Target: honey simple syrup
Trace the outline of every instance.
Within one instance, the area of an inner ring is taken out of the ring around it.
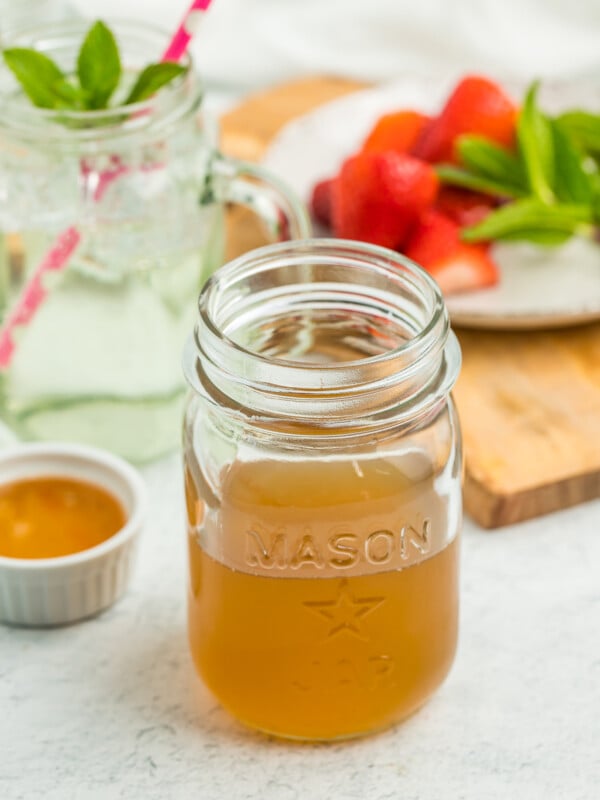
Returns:
[[[0,486],[0,556],[22,559],[41,559],[62,557],[94,547],[120,531],[126,522],[125,512],[119,501],[103,487],[70,477],[48,476],[20,480]]]
[[[198,323],[184,356],[184,370],[191,389],[183,427],[189,558],[188,624],[191,652],[199,675],[223,706],[245,724],[277,736],[310,740],[328,740],[363,735],[394,724],[414,712],[442,683],[454,660],[458,619],[458,538],[461,522],[461,446],[458,422],[450,392],[458,373],[460,354],[438,287],[425,272],[396,253],[357,242],[311,240],[261,248],[223,267],[208,282],[200,295]]]
[[[345,737],[386,727],[415,711],[443,680],[453,660],[457,634],[457,539],[441,544],[440,527],[445,521],[444,508],[433,491],[431,474],[413,482],[391,463],[376,458],[360,462],[258,462],[233,465],[223,483],[223,502],[218,519],[220,545],[208,553],[202,542],[211,540],[211,520],[188,472],[189,552],[191,575],[189,599],[189,636],[194,660],[206,684],[231,712],[248,724],[271,733],[314,739]]]

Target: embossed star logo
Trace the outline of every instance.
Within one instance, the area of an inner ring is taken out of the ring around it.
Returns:
[[[348,581],[345,579],[340,582],[337,594],[334,599],[325,601],[305,601],[303,605],[330,623],[330,627],[326,635],[330,638],[345,631],[364,641],[369,638],[364,629],[363,620],[384,602],[384,597],[354,597],[348,587]]]

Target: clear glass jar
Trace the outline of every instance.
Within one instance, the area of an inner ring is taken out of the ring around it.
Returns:
[[[216,148],[216,129],[201,114],[202,85],[191,64],[187,75],[146,101],[122,110],[71,112],[37,109],[23,96],[7,67],[0,68],[0,417],[22,438],[74,439],[106,447],[136,461],[148,460],[179,444],[185,385],[180,367],[180,353],[193,321],[200,286],[224,258],[224,201],[243,203],[265,218],[274,239],[306,235],[309,229],[304,209],[278,182],[255,167],[224,158]],[[20,34],[11,44],[38,48],[51,56],[66,70],[72,69],[89,21],[74,20]],[[138,22],[113,25],[129,82],[140,68],[160,58],[169,37]],[[10,319],[17,316],[27,287],[35,286],[36,271],[65,235],[78,237],[78,246],[64,268],[49,271],[42,282],[46,297],[31,317],[18,326],[12,341],[5,335]]]
[[[0,0],[0,43],[4,46],[4,40],[8,41],[14,32],[31,26],[33,19],[36,25],[55,23],[76,16],[77,13],[68,0],[16,0]]]
[[[246,724],[285,737],[321,739],[355,736],[390,725],[417,709],[443,680],[453,662],[457,633],[458,591],[458,535],[461,522],[461,448],[459,426],[450,393],[460,366],[460,352],[438,287],[421,268],[396,253],[354,241],[310,240],[262,248],[226,265],[208,281],[200,297],[198,322],[185,352],[184,367],[191,389],[185,420],[184,447],[190,571],[189,638],[198,672],[223,705]]]

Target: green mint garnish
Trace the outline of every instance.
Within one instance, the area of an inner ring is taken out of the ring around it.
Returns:
[[[561,244],[573,234],[586,231],[593,221],[593,216],[589,206],[572,204],[556,204],[548,205],[532,196],[509,203],[487,216],[482,222],[463,230],[463,240],[470,242],[485,240],[524,240],[533,241],[539,244]]]
[[[579,110],[570,111],[553,118],[540,109],[537,99],[538,85],[535,81],[527,91],[517,122],[517,141],[514,153],[481,136],[460,136],[457,145],[462,165],[440,164],[435,168],[442,182],[485,193],[503,201],[501,207],[491,212],[482,222],[463,229],[461,236],[466,242],[522,240],[547,245],[562,244],[575,234],[597,239],[600,223],[600,116]]]
[[[589,205],[592,199],[593,189],[590,172],[586,169],[585,152],[577,145],[568,132],[561,127],[555,120],[551,120],[551,126],[553,137],[553,145],[555,158],[554,171],[554,193],[559,201],[570,203],[580,203]]]
[[[57,65],[49,58],[43,54],[34,50],[18,48],[4,50],[4,60],[19,81],[24,91],[34,105],[44,108],[56,108],[64,107],[64,95],[59,87],[65,81],[65,77]]]
[[[180,75],[185,72],[185,68],[173,62],[162,62],[147,66],[139,75],[125,102],[127,104],[143,101],[153,95],[161,88]]]
[[[111,109],[110,102],[119,86],[123,73],[119,50],[113,33],[101,20],[94,22],[86,34],[80,48],[73,73],[66,75],[53,60],[37,50],[24,48],[8,48],[3,51],[4,61],[14,74],[27,96],[35,106],[48,109],[78,111]],[[120,106],[142,101],[147,99],[176,78],[186,72],[186,68],[171,61],[147,65],[138,76],[134,86]]]
[[[563,113],[556,119],[556,123],[571,136],[576,143],[580,145],[583,149],[596,156],[600,156],[600,115],[579,110]]]
[[[121,61],[116,41],[112,33],[102,21],[96,21],[91,27],[86,35],[79,52],[77,62],[77,74],[80,86],[85,96],[85,107],[89,109],[103,109],[107,107],[110,98],[117,87],[121,76]]]
[[[506,149],[481,136],[469,135],[462,135],[458,141],[458,150],[462,163],[470,170],[489,180],[505,186],[511,190],[511,195],[518,196],[527,194],[527,178],[521,160]]]
[[[517,137],[522,160],[529,179],[529,185],[533,195],[544,202],[552,202],[554,195],[553,191],[554,169],[554,153],[552,129],[550,121],[541,111],[537,103],[538,82],[535,82],[526,93],[525,101],[517,122]]]
[[[476,171],[466,169],[452,165],[441,164],[435,166],[435,171],[442,182],[490,195],[505,198],[518,197],[527,194],[528,192],[516,189],[513,185],[504,180],[500,181],[492,179]]]

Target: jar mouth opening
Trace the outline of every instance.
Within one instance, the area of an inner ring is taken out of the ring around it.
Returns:
[[[454,381],[460,359],[454,358],[451,370],[445,369],[445,350],[450,335],[448,315],[438,286],[424,270],[398,253],[360,242],[330,239],[314,239],[273,245],[256,250],[222,267],[206,284],[199,298],[199,320],[195,331],[196,369],[187,372],[190,383],[208,397],[218,393],[222,405],[224,396],[251,413],[280,414],[296,418],[356,417],[357,413],[378,414],[431,397],[434,384],[441,389]]]
[[[191,55],[187,54],[178,62],[188,70],[156,94],[142,101],[94,110],[51,109],[35,106],[22,92],[15,78],[5,65],[0,66],[0,108],[3,127],[8,127],[22,134],[39,135],[40,126],[44,127],[44,138],[76,140],[85,140],[138,131],[156,123],[178,118],[200,104],[203,94],[203,84],[195,72]],[[65,72],[75,67],[77,51],[90,24],[89,20],[77,19],[50,25],[37,25],[12,31],[5,46],[34,48],[56,60]],[[164,29],[146,22],[121,19],[107,21],[119,45],[123,70],[139,70],[148,64],[159,61],[170,38]]]
[[[199,298],[199,321],[197,332],[202,328],[223,343],[224,347],[260,364],[277,367],[305,370],[309,372],[338,372],[343,368],[354,369],[362,365],[374,366],[402,357],[412,359],[427,345],[432,333],[441,325],[444,330],[448,327],[448,319],[440,289],[431,276],[415,263],[398,253],[376,246],[348,240],[314,239],[266,246],[234,260],[217,271],[207,282]],[[308,271],[315,267],[353,266],[356,273],[369,271],[381,282],[389,283],[385,291],[376,292],[374,286],[345,287],[341,280],[336,288],[330,290],[333,304],[355,299],[361,301],[366,314],[387,312],[391,316],[405,314],[401,321],[405,326],[405,334],[391,347],[382,347],[381,352],[350,359],[312,363],[306,360],[272,354],[264,355],[239,337],[244,311],[248,317],[249,294],[240,286],[251,275],[259,278],[270,271],[295,268],[300,272],[304,269],[308,272],[303,282],[292,287],[286,282],[268,298],[266,290],[253,304],[255,315],[260,318],[268,316],[271,306],[276,307],[282,295],[289,297],[291,288],[300,294],[298,307],[301,311],[304,298],[325,284]],[[409,304],[420,305],[420,319],[406,317]],[[392,301],[406,296],[407,292],[412,294],[402,309]]]

